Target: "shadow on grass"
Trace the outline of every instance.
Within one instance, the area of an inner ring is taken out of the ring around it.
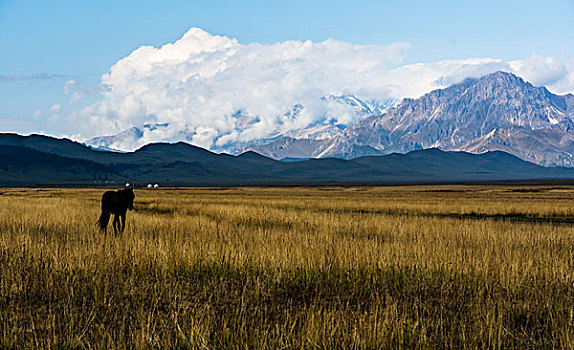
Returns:
[[[240,268],[223,263],[174,264],[168,268],[157,266],[153,263],[111,266],[95,270],[55,270],[49,262],[4,251],[0,254],[0,266],[11,266],[11,271],[1,285],[0,295],[1,345],[5,347],[105,347],[172,346],[222,348],[236,347],[273,348],[282,346],[307,347],[317,343],[322,347],[348,348],[359,345],[369,347],[501,347],[506,348],[563,347],[556,333],[561,330],[572,330],[571,313],[574,297],[573,285],[539,278],[509,287],[501,283],[499,277],[456,273],[452,271],[405,267],[362,269],[342,269],[335,266],[317,270],[303,269],[277,270],[244,266]]]

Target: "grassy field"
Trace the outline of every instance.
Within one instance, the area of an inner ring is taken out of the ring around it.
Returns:
[[[574,348],[574,187],[526,186],[414,186],[410,187],[169,189],[136,190],[135,210],[127,214],[127,228],[122,236],[105,235],[95,229],[102,189],[0,189],[0,348],[123,348],[174,347],[212,349],[243,348]]]

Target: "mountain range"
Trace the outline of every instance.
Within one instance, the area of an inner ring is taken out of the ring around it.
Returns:
[[[483,153],[489,151],[505,151],[525,160],[547,166],[574,166],[574,96],[570,94],[562,96],[552,94],[545,87],[535,87],[513,74],[502,72],[497,72],[478,79],[469,79],[444,89],[435,90],[417,99],[404,99],[401,103],[379,115],[371,115],[350,126],[330,139],[313,142],[313,147],[305,147],[310,153],[301,152],[302,147],[310,140],[277,140],[266,145],[254,147],[257,152],[276,158],[283,157],[338,157],[348,159],[368,155],[380,155],[396,152],[403,153],[418,149],[435,148],[450,151],[465,151],[473,153]]]
[[[511,73],[497,72],[475,79],[467,79],[457,84],[430,92],[417,99],[406,98],[399,103],[392,101],[379,102],[375,100],[365,102],[353,95],[335,96],[325,96],[325,100],[336,100],[360,114],[357,122],[347,125],[316,124],[302,130],[297,130],[246,143],[230,144],[217,150],[235,154],[239,154],[250,150],[274,159],[300,159],[334,157],[348,159],[365,156],[390,154],[395,152],[404,153],[419,149],[436,148],[447,151],[464,151],[477,154],[489,151],[504,151],[525,160],[544,166],[574,166],[574,95],[570,94],[561,96],[553,94],[544,87],[536,87]],[[138,128],[119,135],[90,140],[86,143],[96,147],[121,145],[124,138],[137,138],[143,132]],[[296,105],[293,109],[294,115],[305,106]],[[157,126],[143,125],[148,128]]]
[[[524,161],[505,152],[496,151],[477,155],[465,152],[447,152],[436,149],[429,149],[414,151],[408,153],[361,157],[349,160],[334,158],[314,159],[290,162],[277,161],[251,151],[239,155],[219,154],[182,142],[172,144],[164,143],[149,144],[133,152],[124,153],[95,150],[77,142],[38,135],[22,136],[15,134],[0,134],[0,186],[61,185],[86,185],[129,182],[144,185],[148,183],[158,183],[162,186],[193,185],[266,185],[420,183],[482,181],[523,180],[574,179],[574,169],[559,167],[544,167]]]
[[[363,100],[353,95],[327,95],[320,98],[319,104],[324,114],[319,116],[318,120],[303,127],[282,129],[271,131],[266,137],[248,141],[232,141],[219,145],[213,144],[211,149],[216,152],[221,153],[240,154],[249,150],[254,150],[257,146],[267,144],[276,140],[287,139],[295,139],[319,141],[331,138],[339,133],[351,124],[342,124],[334,121],[341,119],[341,115],[346,115],[347,119],[358,120],[371,115],[380,115],[389,108],[397,104],[397,100],[391,99],[379,100],[375,99]],[[192,143],[195,133],[187,128],[166,123],[149,122],[138,126],[134,126],[115,135],[101,136],[95,137],[85,141],[87,145],[100,150],[123,151],[136,149],[146,144],[145,140],[161,135],[161,142],[171,142],[182,141]],[[259,117],[250,113],[247,109],[239,109],[232,114],[230,119],[235,127],[232,132],[239,133],[261,121]],[[303,104],[297,103],[283,113],[276,115],[281,124],[290,124],[299,119],[307,119],[301,115],[306,112],[306,108]],[[165,135],[171,135],[167,140]],[[333,118],[334,114],[338,118]]]

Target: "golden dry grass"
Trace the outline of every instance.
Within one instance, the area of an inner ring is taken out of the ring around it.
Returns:
[[[87,348],[137,348],[160,347],[209,348],[568,348],[574,347],[574,188],[499,186],[409,186],[366,188],[237,188],[136,190],[135,212],[128,212],[126,232],[121,236],[104,235],[95,228],[102,189],[0,189],[0,347]]]

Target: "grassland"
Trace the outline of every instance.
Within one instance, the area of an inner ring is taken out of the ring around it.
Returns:
[[[574,187],[466,186],[350,188],[257,188],[136,190],[135,211],[128,213],[126,230],[122,236],[104,235],[95,229],[102,189],[0,189],[0,347],[89,348],[327,348],[574,348]]]

